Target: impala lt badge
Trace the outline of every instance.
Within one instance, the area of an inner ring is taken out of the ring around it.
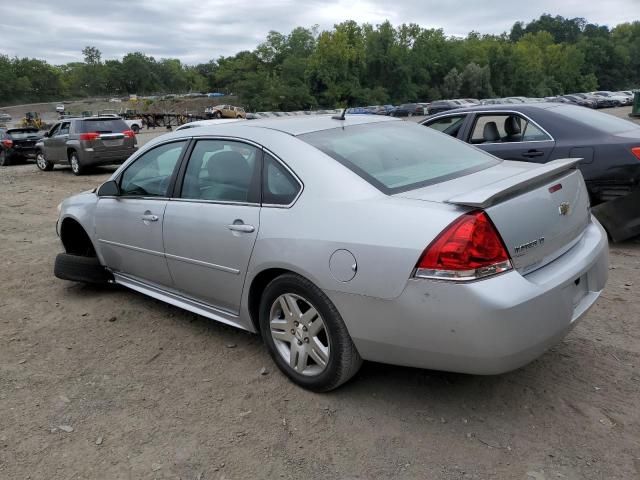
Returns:
[[[535,240],[529,242],[515,247],[514,250],[515,254],[522,254],[526,253],[526,251],[536,247],[544,245],[545,240],[544,237],[540,237],[539,239]]]
[[[569,214],[570,210],[570,204],[566,202],[564,202],[559,205],[558,209],[561,216],[565,216]]]

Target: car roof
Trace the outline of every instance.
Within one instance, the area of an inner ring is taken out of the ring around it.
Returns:
[[[547,110],[553,108],[563,107],[564,105],[560,103],[548,102],[539,102],[537,103],[504,104],[491,104],[459,108],[440,113],[434,115],[439,115],[455,113],[472,112],[497,111],[522,111],[524,112],[534,110]]]
[[[332,119],[333,115],[318,115],[287,117],[251,120],[244,125],[254,128],[263,128],[275,130],[295,136],[318,131],[331,129],[346,126],[393,121],[403,121],[398,119],[383,116],[365,115],[351,115],[347,114],[343,120]]]

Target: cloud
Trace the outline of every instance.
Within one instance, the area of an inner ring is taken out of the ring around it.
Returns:
[[[466,35],[471,29],[483,33],[501,33],[509,30],[516,21],[529,21],[546,12],[571,18],[583,17],[591,22],[612,26],[640,17],[640,6],[637,0],[610,0],[606,3],[577,0],[542,0],[525,4],[508,0],[403,0],[392,3],[385,0],[265,0],[259,2],[244,0],[203,0],[188,3],[171,0],[112,0],[108,1],[70,0],[55,2],[48,0],[34,0],[27,2],[9,2],[3,5],[0,20],[0,52],[12,56],[41,58],[56,64],[82,60],[81,50],[89,44],[101,50],[105,59],[118,58],[129,52],[140,51],[157,58],[178,58],[187,63],[193,64],[255,48],[271,30],[287,33],[297,26],[311,27],[316,24],[322,29],[331,28],[334,24],[349,19],[376,24],[388,19],[394,24],[415,23],[431,28],[443,28],[447,35]]]

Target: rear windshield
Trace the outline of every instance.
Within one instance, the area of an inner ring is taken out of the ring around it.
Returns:
[[[414,123],[399,121],[350,126],[345,128],[338,128],[305,134],[297,137],[322,151],[356,173],[377,188],[388,195],[414,189],[448,180],[490,167],[500,162],[495,157],[467,145],[447,135]]]
[[[639,127],[630,121],[607,114],[588,109],[579,106],[563,105],[552,109],[555,113],[591,128],[614,134],[629,131]]]
[[[110,119],[104,118],[106,119],[86,119],[78,122],[78,132],[81,133],[93,132],[104,133],[114,133],[123,132],[129,128],[125,122],[121,119],[115,119],[117,118]]]
[[[38,129],[29,128],[25,129],[13,129],[6,131],[12,138],[17,140],[37,136],[38,134]]]

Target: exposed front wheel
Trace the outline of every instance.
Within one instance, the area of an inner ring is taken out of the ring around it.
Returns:
[[[131,130],[136,134],[138,134],[140,130],[139,126],[134,124],[134,125],[131,126]]]
[[[281,371],[297,384],[310,390],[321,392],[334,389],[351,378],[360,368],[362,361],[339,313],[331,301],[320,289],[304,278],[294,274],[285,274],[273,280],[266,288],[261,299],[259,316],[262,335],[272,357]]]
[[[50,171],[54,168],[54,164],[46,159],[44,152],[40,151],[39,150],[36,154],[36,165],[40,170],[45,171]]]
[[[80,161],[78,156],[76,152],[75,151],[70,154],[69,162],[71,167],[72,172],[76,175],[81,175],[84,173],[85,169],[80,163]]]

